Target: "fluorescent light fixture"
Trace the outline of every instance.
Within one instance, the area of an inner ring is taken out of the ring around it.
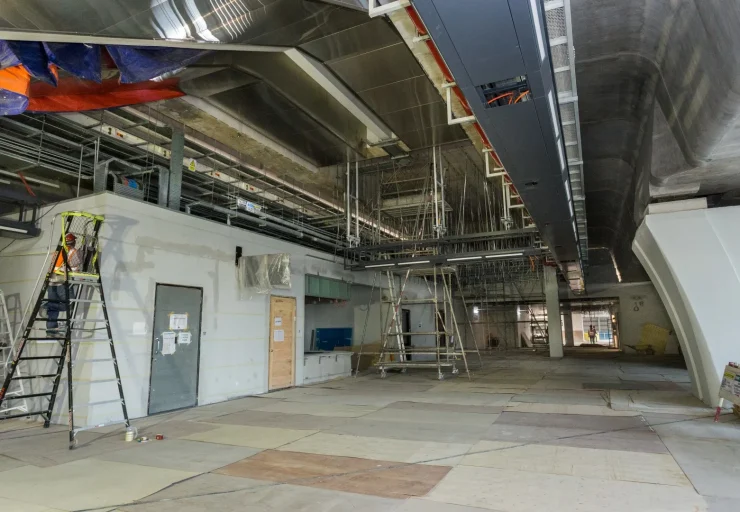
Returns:
[[[574,232],[575,235],[576,233],[576,238],[578,238],[578,235],[576,223],[577,222],[573,221],[572,224]]]
[[[448,258],[447,262],[465,261],[478,260],[482,259],[482,256],[474,256],[472,257],[468,257],[452,258]]]
[[[428,260],[422,260],[420,261],[416,261],[404,262],[398,263],[399,266],[404,265],[408,265],[427,264],[431,262]]]
[[[0,226],[0,231],[4,231],[2,230],[20,233],[24,234],[28,234],[28,230],[24,229],[10,227],[4,226]]]
[[[540,57],[542,62],[545,58],[545,50],[543,36],[538,10],[536,4],[537,0],[530,0],[530,6],[532,13],[535,31],[537,39]]]
[[[523,252],[520,252],[516,253],[509,253],[501,254],[487,255],[486,257],[487,259],[496,258],[501,258],[512,257],[523,256],[524,254]]]
[[[570,199],[568,203],[569,205],[570,213],[572,219],[574,217],[574,213],[572,201],[571,203]]]
[[[366,265],[365,268],[377,268],[394,266],[396,264],[392,263],[387,263],[389,264],[380,264],[370,265]]]
[[[561,172],[565,172],[565,163],[562,144],[559,138],[555,141],[558,147],[558,154],[560,162],[561,168]]]
[[[567,198],[570,203],[571,200],[571,196],[569,182],[567,179],[564,181],[564,185],[566,192]]]
[[[474,315],[478,315],[480,311],[479,307],[478,306],[474,306],[473,309],[473,313]]]
[[[556,139],[560,136],[559,128],[559,121],[556,113],[553,93],[552,89],[548,94],[548,100],[550,111]]]

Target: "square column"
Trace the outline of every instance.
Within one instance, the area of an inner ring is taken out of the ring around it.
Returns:
[[[557,271],[556,267],[544,266],[546,304],[548,316],[548,329],[550,358],[563,358],[563,344],[561,328],[560,305],[557,276]]]
[[[574,347],[573,316],[573,312],[569,310],[563,310],[563,319],[565,339],[565,347]]]

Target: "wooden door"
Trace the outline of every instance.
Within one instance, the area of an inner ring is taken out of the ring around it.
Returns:
[[[295,331],[296,299],[287,297],[271,297],[270,306],[270,329],[268,389],[272,390],[290,387],[294,385],[295,365]]]

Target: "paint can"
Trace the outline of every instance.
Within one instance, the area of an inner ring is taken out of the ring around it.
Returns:
[[[125,442],[131,442],[134,440],[135,436],[135,431],[132,429],[127,429],[125,435]]]
[[[157,434],[155,437],[156,440],[162,440],[164,439],[164,435],[160,434]]]

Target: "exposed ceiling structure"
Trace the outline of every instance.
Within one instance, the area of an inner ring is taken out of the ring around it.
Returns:
[[[196,162],[202,178],[188,177],[183,196],[195,213],[206,215],[207,204],[228,209],[238,195],[265,200],[292,219],[312,216],[311,226],[325,236],[342,238],[345,162],[361,160],[364,184],[382,167],[402,172],[395,189],[408,196],[400,200],[363,191],[360,209],[364,227],[392,240],[403,238],[400,216],[412,212],[427,191],[418,188],[418,177],[429,170],[428,148],[445,144],[444,161],[455,196],[447,207],[463,212],[454,222],[479,223],[467,233],[501,230],[507,209],[497,205],[497,219],[473,214],[492,197],[497,201],[509,185],[481,178],[497,160],[482,153],[489,141],[513,180],[518,219],[513,229],[529,229],[532,218],[559,262],[591,261],[585,269],[586,282],[647,279],[630,249],[634,231],[648,202],[668,197],[731,193],[740,186],[739,84],[740,6],[722,0],[553,0],[469,2],[466,8],[484,8],[473,20],[457,1],[415,0],[398,4],[415,6],[429,31],[401,10],[389,16],[368,17],[368,0],[58,0],[6,0],[0,13],[0,39],[8,39],[217,48],[196,63],[173,73],[186,97],[84,116],[56,115],[46,118],[29,116],[2,124],[0,132],[29,154],[29,159],[0,162],[5,170],[23,169],[45,181],[53,170],[33,167],[31,143],[41,130],[51,134],[62,127],[76,135],[62,162],[68,174],[60,184],[67,192],[75,190],[74,165],[78,160],[83,190],[95,174],[81,145],[90,135],[103,134],[109,156],[122,160],[111,168],[121,173],[131,165],[153,177],[150,193],[156,195],[156,166],[166,166],[170,127],[180,126],[189,136],[186,157]],[[519,74],[529,76],[521,103],[491,109],[488,101],[497,87],[477,91],[484,84],[493,85]],[[480,133],[469,123],[450,123],[446,93],[453,98],[451,109],[457,118],[470,115],[480,123]],[[539,21],[550,42],[537,68],[537,25]],[[547,91],[555,89],[558,127],[553,129]],[[460,30],[429,16],[436,8],[440,17],[457,16]],[[470,54],[454,57],[449,49],[465,39]],[[484,77],[474,71],[471,59],[496,74]],[[501,25],[507,19],[516,30],[509,39]],[[310,197],[320,197],[324,205],[311,210]],[[438,46],[443,62],[428,50]],[[463,40],[445,46],[444,37]],[[213,198],[204,194],[210,182]],[[450,85],[449,71],[459,83]],[[494,60],[482,65],[484,54]]]

